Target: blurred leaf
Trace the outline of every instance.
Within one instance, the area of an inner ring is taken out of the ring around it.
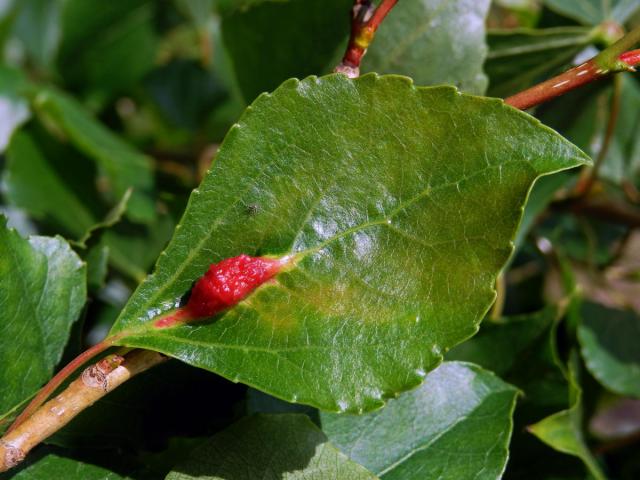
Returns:
[[[213,480],[217,479],[224,480],[256,479],[311,480],[339,479],[343,480],[376,479],[377,477],[345,456],[329,443],[325,435],[303,415],[286,414],[284,415],[255,415],[241,420],[195,450],[187,461],[180,464],[167,476],[167,480],[186,480],[190,479]]]
[[[581,352],[588,370],[603,386],[616,393],[629,396],[640,397],[640,316],[636,313],[630,311],[614,310],[592,303],[585,303],[581,309],[578,330],[578,337],[581,347]]]
[[[637,0],[544,0],[545,5],[561,14],[578,21],[586,25],[598,25],[607,20],[611,20],[620,24],[624,24],[634,13],[640,9],[640,5]]]
[[[583,427],[583,409],[582,390],[579,384],[578,374],[579,362],[577,353],[573,352],[569,365],[570,405],[568,409],[554,414],[529,427],[529,431],[550,447],[560,452],[580,458],[588,469],[591,475],[597,480],[607,480],[605,476],[597,462],[589,450],[584,438]]]
[[[545,122],[556,129],[594,158],[598,156],[604,145],[612,101],[612,97],[614,86],[610,83],[557,99],[542,116]],[[640,87],[634,78],[622,76],[618,79],[621,83],[620,107],[613,135],[598,175],[618,184],[625,181],[640,181],[640,139],[637,132],[640,127]]]
[[[27,83],[25,76],[21,71],[4,66],[0,63],[0,154],[4,152],[9,143],[12,134],[20,125],[27,121],[30,116],[29,106],[27,101],[22,98],[21,93],[21,89],[25,87]]]
[[[39,115],[43,117],[45,122],[51,122],[68,136],[68,140],[77,148],[96,162],[108,182],[113,204],[124,196],[128,189],[133,189],[126,215],[134,221],[151,222],[156,216],[153,195],[154,183],[151,160],[105,127],[84,110],[79,103],[69,96],[53,89],[42,89],[35,98],[34,105]]]
[[[85,255],[84,260],[87,265],[87,283],[89,290],[96,291],[102,288],[105,284],[108,271],[109,247],[102,245],[96,245],[88,250],[87,254]]]
[[[482,480],[501,479],[508,457],[508,446],[512,428],[512,416],[518,390],[505,383],[491,373],[471,364],[446,362],[428,375],[422,386],[393,400],[381,411],[361,416],[321,414],[322,428],[333,444],[353,460],[360,463],[385,480],[449,479],[453,480],[476,479],[480,471]]]
[[[13,480],[42,480],[46,479],[53,480],[124,480],[130,477],[125,477],[104,468],[95,465],[49,453],[43,457],[33,461],[27,459],[27,465],[19,468],[9,477]],[[0,479],[5,477],[0,474]]]
[[[6,197],[10,203],[26,210],[34,217],[40,219],[49,219],[77,238],[93,226],[96,221],[93,213],[87,206],[87,199],[80,196],[73,189],[73,183],[62,177],[55,164],[47,159],[31,134],[21,131],[14,135],[7,153],[7,164],[3,179]],[[56,165],[69,168],[72,164],[67,156],[65,165]],[[78,180],[83,177],[75,176]]]
[[[485,67],[490,82],[489,91],[490,96],[505,97],[514,94],[531,86],[537,82],[543,80],[568,67],[579,52],[593,41],[592,29],[581,27],[562,27],[537,30],[531,29],[501,30],[490,31],[487,39],[489,46],[489,50]]]
[[[494,100],[462,95],[451,88],[415,88],[405,77],[365,75],[353,81],[340,74],[285,82],[277,91],[256,101],[226,138],[207,177],[191,197],[189,207],[168,249],[162,254],[154,272],[131,298],[111,333],[125,332],[122,345],[156,349],[186,362],[248,384],[279,397],[334,411],[354,412],[382,407],[385,398],[420,384],[424,376],[441,361],[443,352],[472,335],[494,298],[495,277],[511,254],[511,245],[531,183],[539,176],[589,161],[570,144],[523,113]],[[241,253],[278,256],[293,255],[296,263],[236,307],[203,324],[156,329],[150,319],[175,308],[209,264]],[[333,382],[314,382],[310,378],[332,378]],[[257,204],[255,214],[246,208]]]
[[[224,42],[228,50],[244,100],[251,102],[262,92],[273,90],[285,80],[291,77],[303,77],[331,72],[341,58],[349,31],[352,0],[287,0],[264,2],[236,10],[223,19],[222,28]]]
[[[103,232],[102,244],[108,246],[110,250],[109,260],[112,265],[138,283],[142,281],[172,236],[176,222],[170,214],[159,214],[152,224],[144,225],[134,224],[125,221]]]
[[[213,72],[204,68],[198,63],[192,60],[176,60],[153,71],[145,80],[145,85],[147,90],[157,106],[170,123],[178,127],[193,129],[200,127],[210,112],[227,97],[227,91]]]
[[[402,74],[411,77],[417,85],[453,84],[465,92],[481,94],[486,90],[487,80],[482,68],[487,51],[484,26],[490,0],[415,0],[411,2],[400,2],[390,13],[378,31],[372,44],[362,62],[362,72],[370,72]]]
[[[62,16],[63,36],[58,59],[59,69],[67,84],[86,91],[96,89],[101,90],[110,95],[135,86],[154,65],[158,39],[153,27],[153,3],[148,0],[66,0]]]
[[[87,248],[87,243],[90,239],[101,231],[109,228],[121,221],[127,210],[128,203],[130,199],[132,191],[128,189],[120,200],[105,216],[102,220],[91,225],[75,243],[82,248]]]
[[[196,25],[202,25],[208,22],[214,10],[214,4],[218,3],[219,0],[174,0],[176,7]]]
[[[14,25],[13,35],[19,39],[24,47],[29,60],[39,68],[43,70],[50,70],[59,47],[61,34],[60,19],[61,0],[19,0],[18,16]]]
[[[494,372],[523,390],[525,394],[522,402],[542,407],[556,407],[566,405],[567,387],[563,371],[559,368],[556,349],[556,327],[560,313],[557,307],[551,306],[537,313],[504,318],[497,323],[486,321],[482,324],[480,332],[476,336],[453,349],[447,356],[447,360],[459,360],[476,363],[485,368]]]
[[[6,219],[0,218],[0,328],[0,417],[34,393],[49,379],[62,355],[73,322],[77,319],[86,299],[86,268],[79,258],[62,239],[35,236],[25,240],[14,231],[6,227]]]

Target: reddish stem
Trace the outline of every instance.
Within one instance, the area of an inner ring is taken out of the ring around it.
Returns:
[[[62,369],[42,388],[29,404],[15,420],[12,425],[8,428],[7,433],[15,429],[33,414],[48,398],[67,378],[79,368],[91,359],[111,347],[120,338],[119,334],[108,338],[84,351]]]
[[[543,103],[589,83],[606,77],[611,73],[615,73],[623,70],[611,70],[598,66],[594,58],[579,66],[571,69],[553,78],[543,82],[515,95],[505,99],[505,103],[519,109],[524,110]],[[626,70],[633,70],[633,67],[640,64],[640,50],[636,50],[623,53],[617,58],[626,64]]]
[[[372,12],[372,3],[368,0],[354,0],[354,6],[352,12],[352,19],[350,39],[341,63],[334,71],[343,73],[352,78],[359,76],[359,68],[361,61],[374,37],[375,33],[384,19],[396,4],[399,0],[382,0],[378,7]]]

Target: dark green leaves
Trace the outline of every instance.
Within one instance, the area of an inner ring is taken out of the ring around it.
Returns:
[[[581,321],[578,327],[578,336],[582,349],[582,355],[589,370],[599,382],[612,391],[624,395],[640,397],[640,349],[638,345],[640,338],[640,319],[637,314],[631,311],[614,310],[595,304],[586,303],[581,310]]]
[[[493,96],[504,97],[514,94],[529,87],[537,81],[541,81],[560,71],[571,63],[574,57],[587,45],[593,40],[593,33],[591,29],[580,27],[563,27],[538,30],[526,29],[496,31],[490,32],[487,38],[489,45],[489,51],[485,68],[490,79],[489,94]]]
[[[483,93],[486,87],[487,81],[482,69],[487,49],[485,41],[485,18],[490,4],[489,0],[414,0],[403,4],[391,12],[377,32],[375,38],[364,59],[362,68],[362,72],[395,73],[409,76],[419,85],[453,84],[464,91],[472,93]]]
[[[382,411],[360,416],[321,414],[321,423],[331,442],[352,459],[362,464],[385,480],[405,480],[442,479],[461,480],[478,478],[478,472],[482,472],[481,479],[500,479],[508,457],[507,450],[512,428],[511,416],[515,405],[517,390],[486,371],[474,365],[448,361],[429,374],[422,386],[393,400]]]
[[[349,31],[352,0],[287,0],[283,1],[252,2],[245,8],[239,8],[223,19],[223,37],[230,56],[239,86],[246,102],[251,102],[262,92],[273,90],[287,78],[328,73],[337,65],[344,49]]]
[[[35,463],[27,466],[10,477],[14,480],[40,480],[44,479],[87,480],[123,480],[126,478],[104,468],[98,466],[53,454],[48,454]]]
[[[609,20],[622,24],[626,22],[640,7],[637,0],[545,0],[544,3],[551,8],[560,13],[587,25],[598,25],[603,22]]]
[[[494,297],[494,279],[510,255],[511,245],[527,193],[537,176],[582,164],[588,160],[581,152],[529,117],[496,101],[461,95],[451,88],[416,88],[404,77],[365,76],[353,81],[339,75],[287,82],[271,95],[261,96],[228,135],[210,172],[194,194],[174,238],[150,277],[130,299],[112,332],[128,332],[122,344],[155,349],[237,381],[244,382],[280,397],[336,411],[361,411],[381,407],[385,399],[420,383],[428,371],[439,364],[443,352],[472,335]],[[243,253],[280,256],[295,255],[294,265],[236,307],[206,323],[161,330],[151,328],[148,320],[175,307],[210,263]]]
[[[213,437],[210,441],[195,450],[187,461],[179,465],[167,476],[167,480],[187,480],[192,479],[215,480],[250,480],[254,479],[277,480],[323,480],[327,479],[354,480],[371,480],[378,478],[361,466],[351,461],[328,442],[326,436],[312,424],[305,415],[258,415],[246,418]]]
[[[55,122],[55,126],[63,131],[74,145],[87,156],[95,160],[115,197],[114,202],[122,198],[129,188],[134,188],[129,204],[128,215],[134,220],[148,222],[155,218],[155,209],[153,201],[150,197],[153,189],[153,180],[150,160],[92,118],[74,99],[55,90],[45,89],[39,92],[35,100],[35,106],[38,112],[50,121]]]
[[[48,380],[61,357],[72,324],[77,318],[86,299],[86,274],[84,265],[66,242],[59,238],[32,237],[28,240],[21,238],[14,230],[6,228],[6,219],[0,217],[0,316],[0,407],[0,418],[18,404],[37,391],[40,386]]]

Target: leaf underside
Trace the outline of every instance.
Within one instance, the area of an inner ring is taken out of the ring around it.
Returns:
[[[494,299],[494,280],[508,258],[527,195],[536,177],[583,164],[589,159],[556,133],[499,100],[467,96],[450,87],[415,88],[407,77],[366,75],[352,81],[341,75],[287,81],[273,93],[260,96],[227,135],[213,165],[200,187],[194,191],[183,218],[153,274],[134,293],[111,332],[126,332],[121,345],[154,349],[290,401],[310,404],[331,411],[364,411],[381,407],[386,399],[415,386],[441,362],[443,352],[475,333],[479,322]],[[152,328],[150,319],[177,306],[211,262],[242,254],[282,256],[296,254],[296,263],[235,307],[206,322],[161,330]]]

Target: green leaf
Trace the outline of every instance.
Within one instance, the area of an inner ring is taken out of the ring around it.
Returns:
[[[598,25],[605,21],[613,21],[623,25],[640,7],[637,0],[544,0],[544,4],[559,13],[586,25]]]
[[[321,414],[322,427],[332,443],[353,460],[365,466],[384,480],[416,480],[431,479],[472,480],[480,477],[487,480],[501,478],[508,458],[508,446],[512,428],[512,416],[518,389],[505,383],[491,373],[471,364],[446,362],[428,375],[422,386],[393,400],[381,411],[361,416]]]
[[[546,444],[558,451],[581,459],[593,477],[597,480],[606,480],[606,476],[601,470],[597,462],[589,450],[584,438],[583,427],[583,411],[582,390],[579,383],[579,363],[577,353],[572,351],[569,367],[568,379],[570,387],[570,408],[554,414],[529,427],[529,431]]]
[[[450,87],[416,88],[406,77],[367,75],[352,81],[341,75],[288,81],[272,94],[259,97],[228,135],[211,170],[193,196],[173,239],[158,261],[155,271],[132,296],[111,332],[124,332],[123,345],[154,349],[282,398],[334,411],[363,411],[382,407],[385,399],[420,384],[427,372],[439,364],[445,351],[474,334],[478,324],[493,301],[496,276],[511,254],[513,239],[529,189],[536,177],[582,164],[589,161],[579,150],[527,115],[496,100],[462,95]],[[174,308],[211,263],[242,253],[279,256],[293,255],[296,263],[238,305],[206,323],[159,330],[148,320]]]
[[[566,405],[567,391],[565,375],[558,362],[556,348],[556,331],[560,314],[558,307],[550,306],[538,312],[501,319],[497,322],[484,322],[479,333],[470,340],[455,347],[447,356],[447,360],[460,360],[475,363],[495,373],[522,390],[525,395],[522,403],[526,406],[546,408],[560,408]]]
[[[35,392],[49,379],[62,355],[73,322],[77,319],[86,299],[86,268],[79,258],[61,238],[54,238],[33,236],[26,241],[13,230],[7,228],[5,217],[0,217],[0,326],[0,416],[2,416]]]
[[[47,219],[60,226],[66,231],[77,237],[81,235],[92,227],[96,221],[93,213],[87,206],[86,197],[84,201],[73,189],[73,183],[62,177],[62,173],[57,169],[55,164],[45,157],[43,152],[33,136],[25,131],[19,131],[13,138],[7,152],[7,164],[3,179],[6,197],[10,203],[26,210],[34,217],[40,219]],[[67,158],[67,167],[70,160]]]
[[[101,467],[69,458],[50,453],[36,461],[26,460],[30,463],[25,467],[20,468],[15,474],[11,476],[11,480],[38,480],[49,479],[53,480],[57,479],[74,480],[124,480],[128,478]]]
[[[21,90],[25,85],[27,81],[24,75],[18,70],[13,69],[0,64],[0,153],[4,152],[8,145],[13,132],[30,117],[29,104],[20,96]]]
[[[482,69],[487,51],[485,39],[485,20],[490,4],[489,0],[417,0],[398,4],[389,14],[377,32],[374,40],[362,62],[362,72],[394,73],[407,75],[420,85],[452,84],[464,91],[479,94],[485,92],[487,81]]]
[[[542,115],[543,121],[556,129],[586,152],[596,158],[602,150],[607,133],[607,126],[614,92],[615,84],[596,85],[592,90],[578,91],[556,100],[551,108]],[[599,176],[619,184],[625,181],[640,181],[640,139],[637,134],[640,123],[640,87],[635,79],[631,77],[621,76],[613,80],[620,82],[620,106],[614,132],[599,171]]]
[[[578,337],[581,347],[581,352],[587,368],[591,373],[603,386],[618,394],[640,397],[640,350],[637,343],[640,338],[640,319],[637,314],[631,311],[614,310],[594,303],[585,303],[581,309],[580,322],[578,328]]]
[[[21,43],[30,61],[41,69],[50,70],[59,47],[61,34],[60,21],[61,0],[19,0],[18,15],[14,25],[13,34]]]
[[[531,29],[501,30],[489,32],[487,39],[489,46],[489,51],[485,68],[490,81],[489,92],[490,96],[503,97],[514,94],[531,86],[536,82],[547,78],[569,66],[576,55],[593,40],[593,33],[592,29],[581,27],[563,27],[537,30]]]
[[[95,120],[79,103],[69,96],[53,89],[41,89],[34,100],[36,110],[46,121],[54,123],[56,127],[66,134],[73,145],[97,163],[109,185],[114,200],[122,198],[129,188],[133,189],[127,213],[128,217],[134,221],[151,222],[155,217],[155,209],[152,196],[153,180],[151,160]]]
[[[81,0],[66,0],[62,13],[62,41],[57,61],[58,67],[67,84],[79,89],[92,91],[96,90],[111,95],[133,88],[154,66],[158,41],[154,26],[154,4],[148,0],[111,0],[107,2],[96,2]]]
[[[339,63],[349,31],[352,0],[286,0],[282,1],[254,2],[245,8],[238,9],[223,19],[222,28],[223,38],[232,62],[239,86],[246,101],[251,102],[262,92],[273,90],[285,80],[291,77],[304,77],[308,75],[329,73]]]
[[[165,479],[170,480],[186,480],[190,479],[213,480],[217,479],[224,480],[256,479],[311,480],[338,479],[343,480],[376,479],[377,477],[349,459],[329,443],[325,435],[304,415],[284,414],[286,415],[255,415],[241,420],[196,449],[184,463],[178,465]]]

